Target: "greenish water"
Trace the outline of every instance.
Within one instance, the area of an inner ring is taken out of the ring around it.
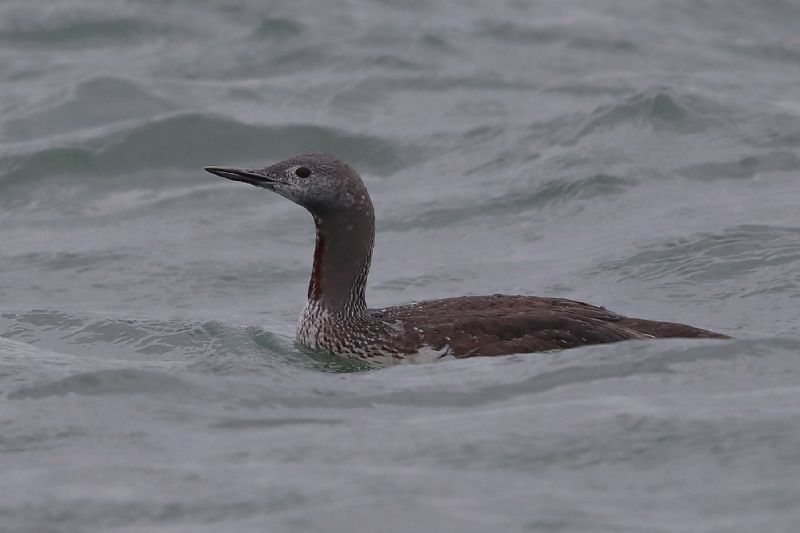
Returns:
[[[456,6],[439,0],[338,2],[10,0],[0,7],[0,531],[281,531],[794,532],[800,519],[800,358],[800,44],[796,1],[505,2]],[[308,150],[335,153],[359,168],[375,202],[379,228],[367,300],[376,307],[435,297],[502,292],[560,296],[589,301],[628,315],[684,322],[729,333],[736,340],[635,342],[536,355],[466,360],[365,371],[302,354],[292,346],[295,323],[304,301],[313,245],[313,223],[303,210],[274,195],[210,176],[203,165],[261,165]]]

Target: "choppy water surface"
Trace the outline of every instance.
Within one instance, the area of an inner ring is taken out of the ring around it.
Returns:
[[[281,531],[794,532],[800,520],[800,50],[800,6],[792,0],[495,2],[454,5],[444,1],[260,2],[7,0],[0,7],[0,531]],[[368,299],[377,306],[433,297],[500,292],[555,295],[592,301],[626,314],[681,321],[726,332],[736,340],[633,342],[538,355],[469,360],[356,372],[344,365],[311,359],[291,346],[296,318],[302,306],[314,238],[309,215],[283,199],[203,173],[206,164],[260,165],[306,150],[337,153],[361,170],[376,205],[380,225]]]

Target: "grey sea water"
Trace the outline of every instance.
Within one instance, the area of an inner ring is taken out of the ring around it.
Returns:
[[[392,1],[4,0],[0,5],[0,526],[4,532],[408,532],[796,532],[800,525],[800,5],[795,0],[447,2],[443,0]],[[684,322],[729,333],[735,340],[632,342],[535,355],[465,360],[356,372],[346,365],[317,361],[293,348],[294,327],[304,299],[313,245],[313,226],[306,212],[277,196],[205,174],[202,165],[261,165],[307,150],[336,153],[361,171],[376,205],[379,231],[367,299],[376,307],[435,297],[501,292],[561,296],[589,301],[625,314]]]

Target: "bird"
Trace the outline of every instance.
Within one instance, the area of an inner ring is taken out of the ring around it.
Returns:
[[[375,214],[370,196],[357,170],[342,160],[330,154],[309,153],[294,156],[278,163],[255,169],[209,166],[205,170],[223,178],[252,185],[276,193],[306,209],[312,216],[316,229],[316,239],[306,304],[299,318],[295,342],[300,349],[364,362],[371,366],[385,366],[403,362],[426,362],[446,359],[542,352],[625,340],[675,337],[725,339],[726,335],[682,324],[627,317],[585,302],[561,298],[498,294],[454,297],[414,302],[399,306],[374,309],[367,307],[365,295],[375,236]]]

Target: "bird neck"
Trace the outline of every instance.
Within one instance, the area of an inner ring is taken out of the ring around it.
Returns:
[[[314,214],[316,229],[316,241],[313,266],[308,292],[308,303],[326,312],[348,316],[358,316],[366,313],[365,291],[371,260],[374,238],[374,215],[371,203],[368,199],[366,203],[358,204],[347,209]]]

